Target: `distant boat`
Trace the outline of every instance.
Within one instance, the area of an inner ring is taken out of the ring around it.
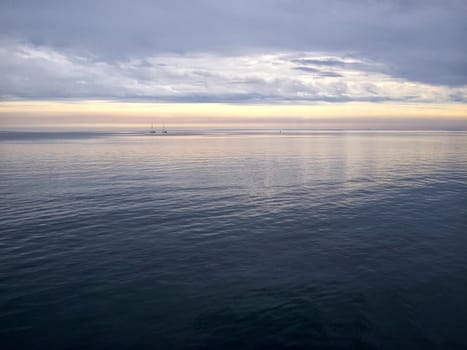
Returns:
[[[162,131],[160,131],[164,134],[167,134],[167,131],[164,124],[162,127]]]
[[[149,133],[153,134],[157,133],[156,132],[154,128],[154,126],[152,123],[150,131],[149,132]]]

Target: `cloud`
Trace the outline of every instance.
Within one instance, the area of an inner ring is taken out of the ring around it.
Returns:
[[[322,71],[318,69],[309,67],[298,66],[293,68],[293,69],[303,71],[309,73],[313,73],[317,75],[317,76],[326,77],[344,77],[340,74],[335,72],[329,71]]]
[[[359,0],[355,1],[337,0],[306,1],[298,0],[244,0],[232,1],[200,0],[195,2],[179,0],[137,1],[110,0],[92,1],[43,0],[39,1],[9,0],[0,2],[0,39],[79,56],[93,57],[97,61],[112,63],[168,54],[190,55],[198,52],[229,56],[285,52],[325,52],[342,59],[325,59],[298,63],[304,65],[339,67],[348,55],[380,62],[387,69],[386,73],[405,80],[434,85],[462,86],[467,84],[467,45],[465,39],[467,28],[467,2],[460,0],[437,1],[433,0]]]
[[[293,62],[304,65],[325,66],[330,66],[332,67],[341,66],[341,67],[346,65],[346,62],[342,60],[330,59],[298,59],[293,61]]]
[[[319,75],[322,77],[333,77],[337,78],[340,77],[338,78],[344,77],[341,74],[333,72],[324,71],[319,73]]]
[[[309,67],[297,66],[298,67],[293,67],[293,69],[298,70],[299,70],[310,73],[318,73],[321,71],[318,69]]]
[[[457,87],[437,86],[413,82],[386,74],[382,63],[358,57],[334,56],[320,52],[285,51],[278,53],[261,53],[222,55],[210,53],[189,53],[182,54],[166,53],[109,61],[98,60],[92,55],[84,56],[61,50],[10,42],[0,47],[0,73],[2,77],[0,88],[0,98],[4,100],[27,99],[45,100],[64,99],[144,100],[158,102],[218,102],[241,103],[280,103],[326,101],[338,102],[349,101],[401,101],[441,103],[455,101],[467,101],[467,87]],[[344,63],[332,66],[314,64],[326,60]],[[314,67],[298,65],[306,61],[313,62]]]

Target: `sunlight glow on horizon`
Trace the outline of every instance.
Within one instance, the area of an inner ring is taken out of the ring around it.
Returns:
[[[364,127],[376,127],[389,122],[392,126],[409,127],[415,121],[419,124],[425,122],[435,122],[438,128],[446,123],[445,127],[467,128],[467,107],[463,104],[403,103],[372,103],[366,102],[295,104],[251,104],[197,103],[163,103],[98,101],[90,100],[88,101],[8,101],[0,102],[0,128],[12,128],[24,125],[45,126],[54,125],[69,126],[86,125],[142,126],[152,122],[161,122],[179,126],[223,126],[227,127],[234,126],[257,127],[278,125],[299,127],[304,124],[319,127],[352,127],[353,124]]]

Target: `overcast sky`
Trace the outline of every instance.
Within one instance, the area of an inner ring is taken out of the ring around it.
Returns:
[[[61,100],[65,99],[170,102],[218,102],[252,104],[300,103],[361,101],[365,102],[466,103],[467,97],[467,0],[378,1],[247,0],[226,1],[212,0],[186,1],[173,0],[143,1],[41,1],[1,0],[0,8],[0,99],[4,101],[15,100]]]

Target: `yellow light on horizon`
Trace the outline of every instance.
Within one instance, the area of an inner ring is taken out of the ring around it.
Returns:
[[[33,113],[46,112],[50,113],[109,114],[119,115],[124,114],[132,114],[145,115],[157,113],[162,115],[185,116],[246,116],[259,117],[292,116],[311,117],[318,116],[361,117],[370,116],[395,117],[408,115],[413,116],[441,116],[448,115],[452,117],[467,117],[467,106],[463,104],[377,103],[365,102],[330,103],[302,104],[237,104],[215,103],[165,103],[121,102],[94,100],[72,102],[66,101],[14,101],[0,102],[0,113]]]
[[[450,119],[462,123],[467,127],[467,108],[466,104],[402,103],[382,103],[360,102],[336,103],[290,104],[261,105],[256,104],[196,103],[164,103],[100,101],[90,100],[88,101],[8,101],[0,102],[0,125],[13,124],[28,119],[28,122],[46,123],[99,124],[131,124],[138,125],[154,122],[167,122],[173,125],[208,125],[212,123],[218,125],[223,124],[254,123],[258,124],[285,123],[289,120],[293,123],[318,121],[323,122],[341,121],[346,123],[357,122],[376,122],[384,120],[395,121],[433,119],[440,121]]]

